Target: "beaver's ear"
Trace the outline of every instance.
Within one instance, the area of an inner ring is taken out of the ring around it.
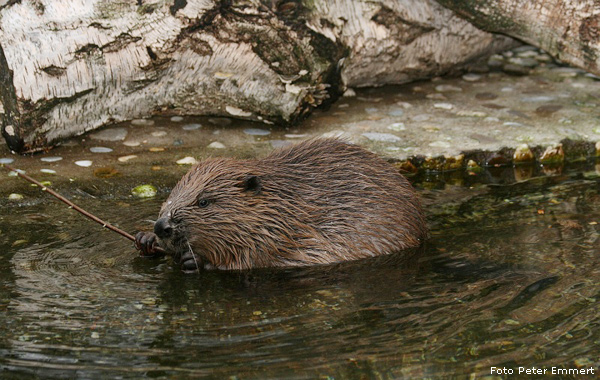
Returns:
[[[243,180],[241,188],[242,186],[243,191],[254,192],[255,194],[259,194],[262,188],[262,186],[261,181],[259,177],[255,175],[249,175]]]

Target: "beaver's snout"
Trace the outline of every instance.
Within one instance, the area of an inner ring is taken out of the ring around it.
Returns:
[[[158,219],[155,223],[154,228],[154,232],[159,238],[163,239],[171,237],[173,233],[173,227],[168,218],[164,217]]]

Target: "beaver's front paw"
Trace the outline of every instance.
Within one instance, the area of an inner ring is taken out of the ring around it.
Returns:
[[[186,252],[180,257],[179,262],[181,266],[181,270],[185,273],[197,273],[201,266],[201,261],[191,252]]]
[[[144,257],[157,257],[162,255],[162,251],[160,251],[158,243],[158,236],[152,232],[138,232],[135,237],[135,244],[136,248],[140,251],[140,255]]]

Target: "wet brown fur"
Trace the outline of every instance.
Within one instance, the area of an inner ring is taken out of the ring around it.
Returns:
[[[160,244],[179,255],[191,249],[200,262],[222,269],[245,269],[255,267],[292,266],[330,263],[386,254],[406,248],[420,246],[427,234],[425,219],[418,199],[410,183],[388,163],[360,147],[335,139],[315,139],[276,151],[264,159],[256,160],[210,159],[196,165],[180,180],[161,209],[160,217],[170,217],[175,235]],[[208,199],[209,205],[203,208],[198,206],[198,199]]]

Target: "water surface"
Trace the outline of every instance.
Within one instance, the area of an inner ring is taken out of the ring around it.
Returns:
[[[259,270],[248,272],[204,272],[199,275],[184,275],[168,260],[138,259],[131,243],[89,222],[26,184],[13,186],[27,197],[19,202],[0,201],[0,364],[3,378],[186,378],[293,379],[316,378],[463,378],[490,375],[490,367],[598,368],[600,355],[599,265],[600,179],[592,165],[550,176],[537,169],[533,178],[521,183],[489,172],[476,177],[443,178],[425,177],[416,181],[428,214],[432,237],[423,251],[330,266],[283,270]],[[130,232],[147,229],[180,173],[143,180],[160,184],[155,199],[141,200],[130,197],[130,189],[141,182],[138,178],[116,177],[89,183],[65,184],[58,188],[79,204]]]

